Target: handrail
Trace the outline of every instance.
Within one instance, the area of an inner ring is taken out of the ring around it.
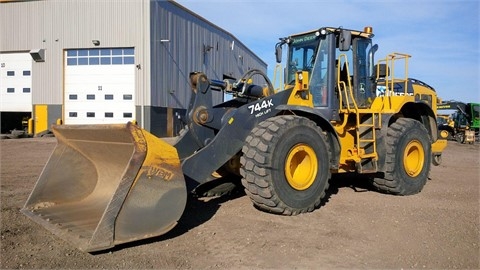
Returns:
[[[395,52],[387,55],[385,59],[381,59],[377,61],[377,73],[376,80],[380,79],[379,78],[379,68],[381,63],[385,63],[387,69],[387,73],[385,77],[385,85],[386,89],[385,92],[385,96],[389,96],[393,95],[394,83],[404,83],[404,93],[406,96],[408,89],[408,59],[412,56],[407,54]],[[404,78],[395,78],[395,62],[399,60],[404,60]]]
[[[337,86],[339,90],[340,96],[339,100],[340,104],[339,104],[341,109],[342,107],[342,102],[343,100],[342,95],[343,97],[342,92],[344,92],[346,101],[345,103],[347,107],[347,112],[351,112],[352,110],[350,106],[350,102],[349,98],[350,98],[356,112],[358,109],[357,104],[353,94],[352,86],[350,78],[350,72],[348,63],[348,59],[346,54],[340,54],[338,58],[338,64],[336,73],[337,77]],[[340,80],[340,73],[342,64],[342,58],[344,61],[344,63],[346,63],[347,80],[346,84],[345,82]]]

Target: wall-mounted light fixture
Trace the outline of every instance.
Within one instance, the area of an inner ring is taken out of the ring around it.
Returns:
[[[171,41],[168,39],[161,39],[160,42],[163,43],[167,43]]]
[[[37,62],[45,62],[45,50],[43,49],[31,49],[29,53],[34,61]]]
[[[95,46],[99,46],[100,45],[100,41],[98,40],[92,40],[93,45]]]
[[[203,52],[204,54],[210,51],[213,47],[214,46],[207,45],[203,45]]]

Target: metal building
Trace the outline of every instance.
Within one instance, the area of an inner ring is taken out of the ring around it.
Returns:
[[[188,77],[191,71],[204,71],[210,79],[222,79],[224,75],[237,78],[250,69],[258,69],[266,71],[267,65],[230,33],[211,23],[175,2],[152,0],[126,1],[94,0],[69,1],[41,0],[37,1],[3,1],[0,5],[0,109],[3,132],[18,126],[21,118],[26,117],[33,119],[34,134],[39,134],[49,129],[51,125],[60,121],[66,124],[124,123],[135,120],[144,128],[159,136],[174,136],[181,126],[178,116],[183,114],[188,104],[191,93]],[[219,93],[215,95],[215,103],[221,102],[224,97]]]

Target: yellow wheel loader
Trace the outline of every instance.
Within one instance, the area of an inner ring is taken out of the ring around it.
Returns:
[[[281,63],[284,47],[288,50],[282,90],[275,90],[266,75],[257,70],[250,70],[240,79],[210,80],[202,73],[191,73],[192,98],[187,111],[185,127],[175,141],[168,143],[131,123],[124,125],[59,125],[52,127],[58,143],[22,210],[24,214],[82,250],[89,252],[107,249],[118,244],[160,235],[172,229],[179,220],[185,208],[188,192],[224,177],[239,177],[247,195],[258,209],[282,215],[294,215],[312,211],[319,207],[328,187],[332,174],[345,173],[365,174],[379,191],[399,195],[408,195],[420,192],[426,183],[433,159],[438,160],[447,141],[438,139],[436,120],[437,95],[434,89],[425,83],[407,76],[409,54],[393,53],[375,62],[374,56],[378,46],[372,44],[373,30],[368,26],[362,31],[324,27],[316,30],[281,38],[275,48],[277,62]],[[233,94],[234,98],[218,105],[212,105],[212,91],[222,91]],[[188,189],[185,179],[191,179],[196,186]]]

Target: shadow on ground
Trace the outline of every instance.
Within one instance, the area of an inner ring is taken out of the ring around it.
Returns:
[[[245,196],[243,188],[237,178],[232,181],[228,179],[222,179],[214,182],[219,184],[230,183],[235,183],[237,186],[232,190],[221,196],[217,196],[206,198],[199,198],[199,196],[189,192],[187,203],[185,210],[177,225],[172,230],[161,236],[118,245],[108,250],[96,252],[91,254],[100,254],[109,252],[113,252],[124,249],[162,241],[178,237],[211,219],[219,209],[223,203]],[[348,188],[352,189],[356,192],[368,192],[375,191],[375,188],[371,185],[368,177],[351,174],[338,174],[332,176],[329,187],[323,200],[321,206],[327,204],[332,196],[338,193],[340,189]],[[202,193],[211,188],[213,188],[217,185],[213,184],[204,186],[200,191],[197,188],[197,193]],[[193,190],[190,186],[189,190]],[[189,185],[187,180],[187,186]]]

